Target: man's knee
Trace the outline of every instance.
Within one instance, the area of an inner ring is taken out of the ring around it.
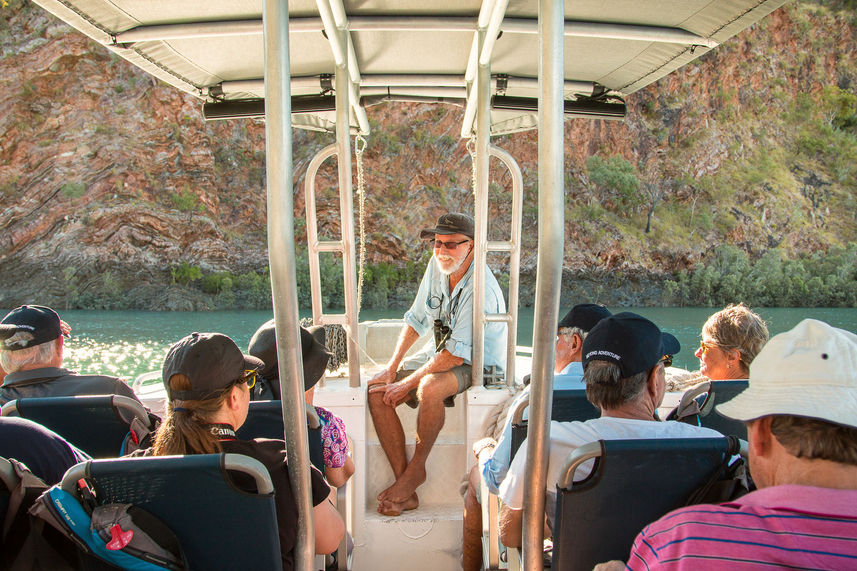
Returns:
[[[429,374],[421,380],[417,392],[417,398],[420,403],[427,401],[440,401],[457,393],[458,382],[454,374],[450,372]]]

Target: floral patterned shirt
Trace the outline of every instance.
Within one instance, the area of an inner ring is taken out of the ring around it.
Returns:
[[[321,433],[324,463],[326,467],[333,468],[339,468],[345,465],[348,455],[348,443],[345,429],[343,421],[329,411],[321,407],[315,407],[321,423]]]

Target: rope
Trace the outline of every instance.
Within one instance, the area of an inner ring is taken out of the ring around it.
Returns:
[[[327,365],[327,370],[334,371],[339,368],[341,364],[347,362],[348,358],[347,351],[347,336],[344,327],[339,324],[324,324],[325,336],[325,342],[326,348],[332,355]],[[303,318],[299,321],[301,326],[306,327],[313,325],[312,318]]]
[[[477,185],[477,165],[476,142],[476,138],[473,134],[470,139],[467,141],[466,146],[471,158],[471,188],[474,198],[474,204],[476,203]]]
[[[355,139],[355,151],[357,171],[357,181],[358,213],[360,240],[357,297],[357,308],[358,316],[362,303],[362,293],[364,278],[364,271],[366,252],[365,209],[365,184],[363,158],[363,153],[367,145],[366,141],[359,133]]]

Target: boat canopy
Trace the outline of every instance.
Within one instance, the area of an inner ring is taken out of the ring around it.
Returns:
[[[337,64],[348,59],[351,133],[370,131],[364,108],[388,100],[440,102],[466,106],[461,132],[463,138],[475,132],[476,65],[491,62],[491,136],[536,128],[539,67],[538,4],[537,0],[350,0],[334,1],[296,0],[289,2],[289,42],[293,127],[335,132],[334,77]],[[206,119],[264,116],[264,51],[261,0],[148,0],[35,0],[40,5],[148,73],[202,100]],[[624,97],[656,81],[708,51],[775,10],[785,0],[566,0],[564,7],[564,93],[566,117],[624,118]],[[479,50],[478,31],[487,30],[486,41]],[[343,39],[336,31],[346,29]]]

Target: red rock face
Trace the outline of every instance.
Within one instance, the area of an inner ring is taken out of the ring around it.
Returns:
[[[28,301],[63,304],[72,288],[77,292],[103,287],[105,274],[141,308],[171,308],[160,289],[170,282],[170,268],[183,261],[209,272],[263,270],[267,254],[263,123],[249,120],[204,123],[198,101],[148,76],[29,3],[14,2],[0,14],[0,307]],[[628,98],[629,118],[624,122],[573,120],[566,122],[566,271],[576,279],[602,280],[603,272],[621,270],[628,280],[659,282],[668,272],[691,268],[710,247],[725,240],[759,253],[775,242],[806,252],[854,239],[853,220],[838,220],[835,208],[824,231],[794,215],[795,202],[773,200],[763,184],[736,193],[740,216],[712,198],[704,182],[760,145],[790,146],[797,135],[770,118],[792,104],[797,94],[817,92],[835,78],[856,80],[853,25],[846,12],[797,3],[654,85]],[[373,129],[365,155],[367,260],[371,263],[415,261],[426,255],[417,233],[444,211],[473,211],[470,156],[458,135],[462,109],[418,104],[387,104],[367,109]],[[586,164],[591,155],[623,157],[635,166],[640,180],[669,188],[654,211],[654,228],[662,228],[664,208],[687,210],[691,223],[705,216],[712,224],[691,231],[672,220],[673,230],[655,236],[641,233],[647,220],[645,203],[621,213],[616,200],[590,182]],[[538,218],[536,133],[530,132],[500,137],[493,141],[516,156],[526,177],[522,266],[529,281],[534,279]],[[297,131],[294,138],[296,240],[304,249],[305,170],[314,153],[333,140],[327,135]],[[339,231],[335,162],[320,172],[318,208],[321,233],[336,236]],[[509,182],[506,174],[492,164],[492,178],[496,185],[489,209],[489,233],[492,240],[509,234]],[[773,179],[767,183],[782,196],[792,182]],[[818,45],[825,34],[839,39],[834,50]],[[507,260],[491,258],[492,266],[503,268]],[[651,295],[637,300],[657,302],[656,287]],[[811,35],[802,31],[809,18]]]

